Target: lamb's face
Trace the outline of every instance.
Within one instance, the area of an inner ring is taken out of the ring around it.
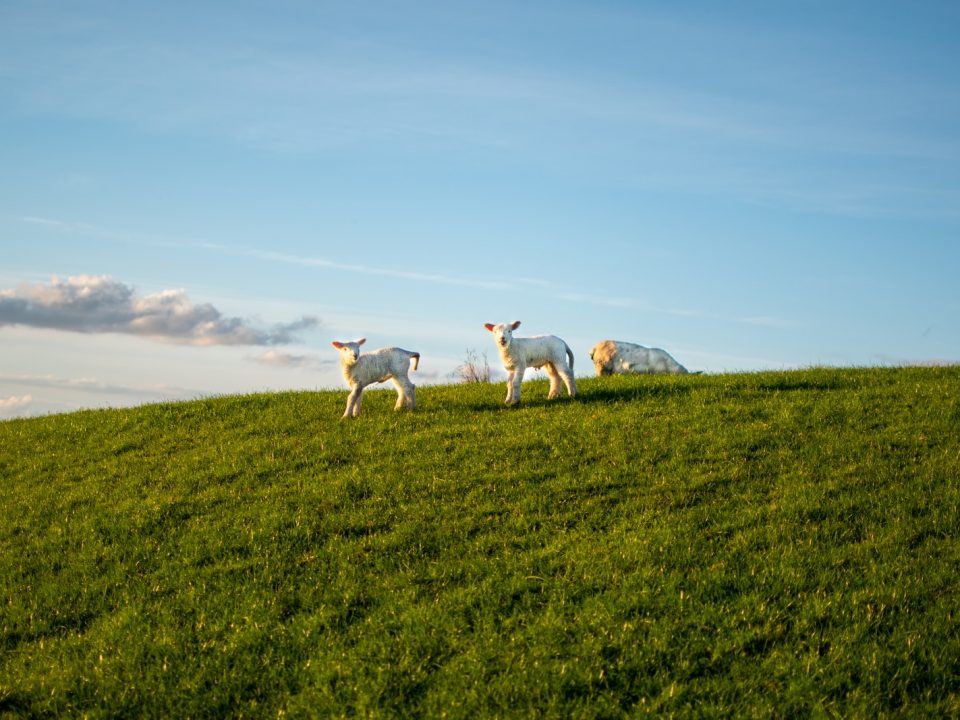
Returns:
[[[610,375],[614,373],[613,359],[615,355],[616,347],[611,341],[602,341],[593,347],[590,352],[590,357],[594,365],[597,376]]]
[[[500,323],[495,325],[487,324],[485,326],[493,335],[498,348],[505,350],[509,348],[512,341],[512,332],[520,325],[519,320],[512,323]]]
[[[605,376],[613,374],[613,370],[610,364],[604,361],[594,360],[595,371],[597,376]]]
[[[331,344],[340,351],[341,363],[345,365],[352,365],[356,363],[361,352],[360,347],[366,339],[361,339],[356,342],[341,342],[335,341]]]
[[[508,348],[512,340],[512,328],[501,323],[496,326],[493,332],[495,340],[498,346],[505,349]]]

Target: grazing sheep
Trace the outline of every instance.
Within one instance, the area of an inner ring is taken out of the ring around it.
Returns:
[[[512,333],[520,324],[519,320],[509,323],[492,324],[487,323],[483,326],[493,334],[504,366],[508,373],[506,405],[512,405],[520,402],[521,384],[525,369],[529,367],[537,368],[544,367],[550,379],[549,399],[555,398],[559,393],[561,379],[571,397],[577,394],[573,370],[574,357],[571,350],[563,340],[555,336],[549,335],[524,338],[514,338]]]
[[[399,348],[384,348],[361,355],[359,346],[365,343],[365,337],[353,342],[341,342],[335,341],[331,344],[340,351],[341,356],[340,360],[343,377],[351,389],[343,418],[357,417],[360,411],[363,388],[368,385],[391,380],[397,390],[398,398],[395,409],[415,408],[415,387],[408,377],[408,369],[417,370],[420,354]]]
[[[658,348],[649,348],[636,344],[611,340],[605,340],[598,343],[591,349],[590,356],[594,364],[597,375],[626,374],[688,374],[687,370],[665,351]]]

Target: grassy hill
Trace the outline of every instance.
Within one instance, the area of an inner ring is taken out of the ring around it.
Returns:
[[[545,382],[527,384],[521,408],[505,409],[503,384],[420,388],[416,414],[394,414],[392,391],[368,392],[360,419],[341,422],[346,392],[271,394],[88,412],[0,423],[0,717],[619,717],[636,715],[878,717],[960,717],[960,368],[955,368],[825,370],[740,375],[582,379],[580,398],[547,403]]]

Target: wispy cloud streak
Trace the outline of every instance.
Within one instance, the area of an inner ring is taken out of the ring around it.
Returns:
[[[144,387],[135,387],[112,384],[95,378],[85,377],[74,378],[48,375],[21,374],[23,375],[0,376],[0,384],[19,386],[35,391],[44,389],[61,390],[97,395],[114,395],[161,399],[195,397],[202,396],[201,391],[167,385],[151,385]]]
[[[65,221],[52,218],[29,216],[20,218],[22,222],[55,229],[64,232],[131,244],[159,247],[197,249],[308,268],[320,268],[372,276],[386,277],[434,284],[502,291],[510,286],[504,282],[439,273],[428,273],[345,262],[317,256],[308,256],[264,250],[256,248],[237,248],[218,243],[198,241],[164,239],[144,236],[137,233],[120,231],[80,222]],[[514,283],[544,285],[545,281],[527,278],[516,278]]]
[[[313,354],[296,354],[284,353],[271,349],[261,354],[248,358],[253,362],[261,365],[278,368],[313,369],[327,368],[336,364],[336,361],[323,358]]]
[[[631,309],[652,314],[665,315],[677,317],[698,318],[720,322],[728,322],[768,328],[788,328],[797,326],[795,322],[774,316],[727,317],[698,310],[661,307],[638,299],[625,296],[603,296],[575,293],[562,293],[557,295],[558,299],[574,303],[586,304],[617,309]]]
[[[493,290],[507,289],[508,285],[503,282],[432,273],[424,273],[357,264],[343,263],[319,257],[303,256],[251,249],[238,251],[244,255],[262,260],[290,264],[305,267],[316,267],[374,276],[388,277],[392,278],[437,284]],[[215,246],[220,250],[231,251],[227,247]]]
[[[624,309],[633,309],[651,313],[687,317],[705,317],[704,313],[696,310],[692,310],[661,307],[638,299],[626,296],[603,296],[578,293],[561,293],[556,297],[569,302]]]

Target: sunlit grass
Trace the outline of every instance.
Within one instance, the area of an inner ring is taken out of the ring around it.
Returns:
[[[0,712],[15,716],[167,717],[226,716],[615,717],[642,714],[712,716],[947,716],[960,714],[960,584],[960,368],[804,371],[745,375],[582,379],[579,398],[547,402],[545,382],[525,386],[523,407],[503,408],[503,384],[420,388],[417,413],[393,413],[393,391],[367,391],[361,418],[341,421],[345,392],[295,393],[233,397],[0,423],[0,585],[3,595]]]

